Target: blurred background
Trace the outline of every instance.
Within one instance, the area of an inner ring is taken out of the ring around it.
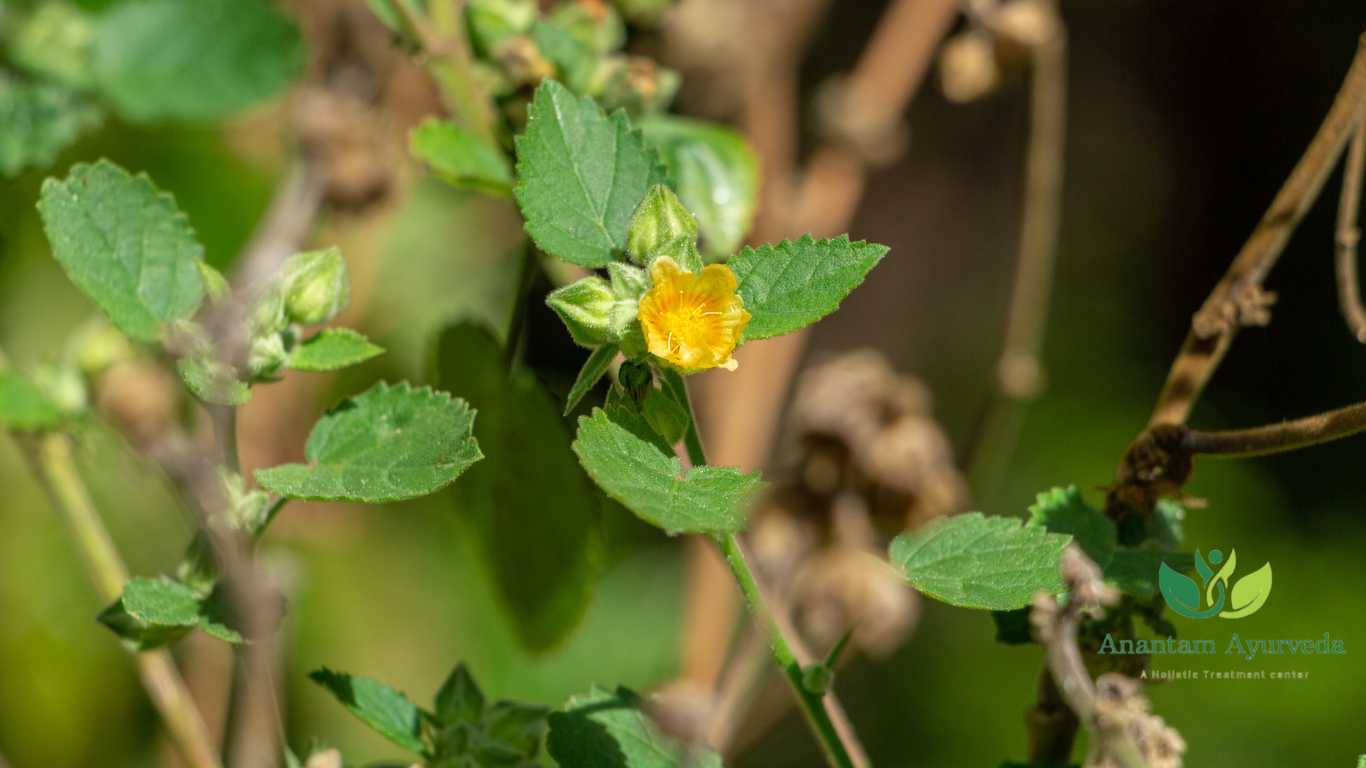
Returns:
[[[1029,409],[1000,486],[972,506],[992,514],[1022,515],[1039,490],[1074,483],[1097,505],[1126,445],[1143,426],[1193,313],[1235,254],[1321,122],[1366,26],[1366,6],[1359,2],[1110,1],[1061,3],[1070,48],[1063,207],[1055,288],[1044,349],[1047,388]],[[488,695],[555,705],[594,683],[653,689],[681,673],[689,562],[687,547],[623,518],[609,526],[599,587],[576,633],[548,652],[527,652],[494,590],[458,486],[438,496],[394,506],[290,505],[267,536],[262,555],[287,579],[290,606],[283,702],[291,745],[331,744],[355,762],[400,756],[304,677],[322,665],[380,678],[426,702],[454,662],[466,660]],[[927,387],[947,436],[957,447],[967,442],[992,387],[1018,234],[1029,98],[1026,76],[1007,70],[998,89],[968,104],[947,101],[933,69],[906,112],[910,140],[901,159],[873,172],[849,232],[892,247],[891,254],[835,316],[817,326],[801,361],[806,368],[848,349],[870,347]],[[1303,681],[1182,681],[1151,687],[1153,705],[1188,741],[1188,766],[1350,765],[1365,749],[1366,669],[1364,437],[1271,459],[1200,462],[1186,491],[1209,502],[1186,517],[1187,547],[1237,549],[1248,563],[1273,562],[1277,591],[1264,609],[1236,626],[1244,637],[1319,637],[1325,630],[1346,643],[1347,656],[1276,659],[1250,667],[1305,670]],[[475,194],[455,191],[405,166],[379,203],[326,215],[316,241],[342,245],[358,287],[349,320],[391,353],[332,379],[297,374],[261,391],[243,415],[242,436],[251,468],[298,458],[309,426],[330,404],[378,379],[429,381],[435,332],[452,320],[471,319],[502,329],[518,279],[515,215]],[[156,717],[114,636],[93,620],[100,606],[61,523],[10,441],[0,440],[0,752],[16,767],[162,765]],[[906,641],[884,658],[860,658],[839,674],[836,688],[876,765],[989,766],[1025,756],[1024,714],[1033,702],[1041,654],[1036,646],[999,646],[990,615],[927,602]],[[1331,255],[1337,172],[1268,280],[1278,297],[1272,326],[1242,332],[1191,420],[1199,428],[1252,426],[1338,407],[1366,397],[1366,354],[1338,316]],[[283,170],[279,107],[266,107],[220,128],[125,124],[113,118],[61,157],[55,175],[74,162],[102,157],[150,174],[189,214],[214,264],[226,268],[251,234]],[[51,359],[92,310],[51,258],[33,206],[44,172],[30,172],[0,186],[0,345],[22,365]],[[192,531],[167,482],[106,427],[93,425],[81,434],[80,459],[132,572],[152,575],[172,568]],[[804,105],[830,75],[850,69],[878,22],[884,2],[836,2],[818,20],[798,74]],[[820,765],[820,757],[798,716],[748,738],[734,765],[777,768]],[[564,392],[581,358],[551,316],[533,313],[526,360],[551,392]],[[231,661],[201,637],[176,648],[213,677]],[[402,129],[429,110],[422,88],[394,97],[390,120]],[[773,447],[771,466],[778,477],[794,451],[789,428]],[[1189,636],[1221,638],[1228,632],[1185,623]],[[1249,668],[1219,656],[1196,667]]]

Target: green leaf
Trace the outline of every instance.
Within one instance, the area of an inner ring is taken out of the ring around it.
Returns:
[[[622,687],[614,693],[595,686],[588,694],[571,697],[562,710],[550,715],[549,753],[562,767],[575,768],[720,768],[722,761],[714,751],[703,749],[691,751],[685,746],[663,735],[642,710],[640,696]]]
[[[287,367],[299,371],[320,372],[337,370],[364,362],[384,353],[384,349],[372,343],[363,335],[348,328],[329,328],[318,332],[290,352]]]
[[[1075,486],[1056,487],[1037,495],[1036,502],[1029,507],[1030,517],[1027,525],[1045,528],[1053,533],[1070,534],[1087,556],[1103,569],[1109,564],[1117,546],[1118,534],[1115,524],[1101,512],[1091,507],[1083,500],[1079,491]]]
[[[617,345],[605,344],[594,349],[582,367],[568,394],[563,412],[566,416],[571,413],[581,400],[597,383],[608,370],[619,351]]]
[[[367,725],[395,744],[411,751],[422,752],[425,747],[420,737],[420,713],[418,707],[402,693],[372,678],[351,675],[322,668],[310,673],[309,678],[328,690],[354,715]]]
[[[262,487],[281,496],[298,499],[359,501],[368,503],[391,502],[419,497],[442,489],[483,456],[472,434],[474,414],[467,402],[427,388],[413,389],[405,382],[394,387],[380,382],[368,391],[335,407],[314,426],[304,451],[308,464],[290,464],[256,471],[255,476]]]
[[[191,629],[198,628],[216,638],[234,644],[243,642],[242,636],[224,624],[218,615],[218,606],[214,595],[204,596],[183,583],[165,578],[154,579],[135,577],[125,585],[121,598],[100,614],[99,620],[139,650],[149,650],[174,641]]]
[[[9,78],[0,73],[0,177],[11,177],[28,167],[40,167],[52,164],[60,152],[101,122],[100,111],[73,91],[61,86],[45,83],[29,83]]]
[[[1168,552],[1150,549],[1120,547],[1116,550],[1113,557],[1104,569],[1104,579],[1126,594],[1145,599],[1155,597],[1158,591],[1159,568],[1168,568],[1179,574],[1190,572],[1194,567],[1193,555],[1186,553]]]
[[[268,0],[128,0],[114,5],[99,18],[92,53],[92,68],[101,92],[121,115],[136,120],[167,118],[208,121],[224,117],[280,93],[301,71],[307,57],[298,28]]]
[[[633,212],[651,186],[666,180],[663,168],[621,111],[608,117],[590,97],[578,97],[557,82],[547,80],[537,90],[530,110],[526,132],[516,138],[518,183],[514,192],[526,222],[526,230],[542,250],[583,267],[603,267],[624,249]]]
[[[757,208],[759,179],[757,158],[741,134],[731,129],[716,124],[661,114],[643,118],[640,127],[648,145],[657,150],[681,199],[697,218],[700,226],[702,250],[713,259],[724,258],[740,247],[752,223]]]
[[[499,601],[520,642],[531,651],[547,651],[565,639],[578,625],[590,603],[601,572],[601,508],[604,501],[577,464],[558,405],[529,371],[508,372],[502,347],[485,328],[466,323],[449,327],[441,336],[438,348],[438,384],[463,394],[479,412],[474,432],[489,458],[471,470],[456,489],[460,512],[473,528],[483,559],[492,576]]]
[[[447,725],[462,722],[478,723],[483,715],[485,704],[485,697],[464,663],[459,663],[448,676],[436,695],[435,704],[435,714],[439,721]]]
[[[932,521],[916,531],[901,534],[890,544],[890,559],[910,584],[922,593],[956,606],[997,610],[1009,610],[1026,606],[1039,591],[1057,593],[1063,589],[1059,568],[1061,553],[1072,537],[1048,532],[1036,527],[1024,527],[1018,518],[987,516],[973,512]]]
[[[12,370],[0,370],[0,427],[24,432],[39,431],[56,427],[62,422],[62,414],[55,404],[29,380]]]
[[[157,189],[145,174],[134,175],[103,159],[94,165],[75,165],[65,180],[47,179],[42,187],[38,206],[54,255],[71,280],[97,303],[114,324],[127,335],[142,342],[157,341],[165,324],[190,317],[199,307],[205,290],[199,265],[204,253],[185,215],[179,211],[172,196]]]
[[[411,132],[410,139],[410,151],[414,157],[428,165],[438,176],[455,186],[472,188],[503,195],[511,194],[514,179],[508,159],[498,147],[492,146],[468,131],[453,123],[430,117]]]
[[[612,419],[602,409],[594,409],[591,416],[580,417],[578,435],[573,447],[586,471],[608,495],[620,502],[645,521],[670,533],[729,533],[743,529],[749,501],[764,484],[758,473],[743,473],[734,468],[706,466],[691,468],[685,472],[678,458],[665,453],[651,441]]]
[[[806,235],[798,240],[745,248],[728,262],[739,282],[738,291],[752,317],[744,336],[749,340],[766,338],[791,332],[811,324],[834,311],[845,297],[864,280],[869,272],[889,250],[886,246],[859,241],[851,242],[846,235],[827,240],[816,240]]]

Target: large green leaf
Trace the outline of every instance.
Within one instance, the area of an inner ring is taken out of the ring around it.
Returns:
[[[685,472],[679,459],[664,452],[646,436],[646,431],[654,431],[642,423],[635,429],[612,418],[601,409],[594,409],[592,415],[580,417],[578,434],[573,446],[583,466],[602,489],[645,521],[670,533],[726,533],[743,529],[750,499],[764,484],[758,473],[743,473],[734,468],[705,466],[690,468]]]
[[[367,725],[392,742],[411,751],[422,752],[425,748],[420,735],[420,712],[417,706],[401,692],[371,678],[351,675],[322,668],[311,672],[309,678],[328,690],[353,714]]]
[[[62,423],[62,415],[56,405],[40,390],[26,378],[11,370],[0,370],[0,428],[22,431],[35,431],[52,428]]]
[[[642,710],[640,696],[624,688],[611,692],[595,686],[588,694],[571,697],[562,710],[551,714],[548,747],[551,756],[564,768],[718,768],[722,763],[719,755],[708,749],[692,750],[662,734]]]
[[[461,509],[476,532],[483,557],[494,578],[498,596],[522,644],[532,651],[543,651],[559,643],[577,626],[590,602],[601,570],[601,511],[604,501],[580,468],[570,446],[570,437],[555,401],[529,372],[508,373],[502,348],[485,329],[468,323],[449,327],[440,338],[438,380],[441,387],[462,393],[480,413],[474,432],[489,458],[470,470],[457,489]]]
[[[269,0],[130,0],[115,4],[99,18],[92,52],[94,72],[99,90],[122,115],[137,120],[169,118],[213,121],[280,93],[302,69],[306,55],[298,28]]]
[[[1061,553],[1071,540],[1070,536],[1052,533],[1036,527],[1024,527],[1018,518],[988,516],[973,512],[933,521],[917,531],[901,534],[892,542],[889,555],[892,562],[912,586],[929,596],[956,606],[997,610],[1009,610],[1026,606],[1039,591],[1057,593],[1063,589],[1059,568]]]
[[[440,177],[455,186],[473,188],[506,195],[510,192],[514,181],[509,161],[500,148],[493,146],[456,124],[435,118],[429,118],[412,131],[410,138],[410,153],[427,165]]]
[[[886,246],[862,241],[852,242],[846,236],[825,240],[815,240],[808,235],[797,240],[746,248],[727,262],[739,281],[738,291],[752,317],[745,331],[745,339],[760,339],[789,333],[813,323],[834,311],[845,297],[864,280],[870,271],[889,250]]]
[[[640,126],[647,143],[658,151],[674,183],[678,196],[697,218],[701,234],[700,248],[711,258],[722,258],[735,252],[741,245],[751,225],[757,208],[759,179],[757,159],[741,134],[723,126],[660,113],[644,118]]]
[[[294,370],[318,372],[332,371],[358,364],[382,354],[384,350],[371,342],[362,334],[348,328],[330,328],[320,331],[290,351],[287,366]]]
[[[26,168],[46,166],[55,161],[59,153],[101,120],[100,112],[83,98],[65,87],[46,83],[29,83],[9,78],[0,73],[0,177],[13,177]]]
[[[394,386],[380,383],[366,392],[337,406],[315,424],[304,451],[308,464],[290,464],[256,471],[255,477],[265,489],[288,498],[355,501],[373,503],[403,500],[430,494],[449,484],[483,456],[472,433],[474,412],[465,401],[426,388],[414,389],[405,383]]]
[[[94,165],[82,164],[74,166],[65,180],[48,179],[43,184],[38,206],[53,253],[72,281],[97,303],[119,329],[136,340],[157,341],[164,325],[191,316],[198,308],[205,292],[200,267],[203,251],[187,218],[179,210],[172,196],[157,189],[145,174],[134,175],[103,159]]]
[[[525,133],[516,138],[518,183],[514,192],[526,222],[526,230],[542,250],[583,267],[603,267],[624,249],[632,214],[651,186],[664,181],[665,173],[654,152],[646,147],[638,131],[633,130],[622,111],[608,117],[590,96],[578,97],[557,82],[547,80],[536,90]]]

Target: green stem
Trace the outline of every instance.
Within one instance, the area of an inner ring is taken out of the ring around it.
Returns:
[[[774,659],[781,668],[810,727],[821,745],[828,764],[834,768],[855,768],[855,763],[839,732],[826,709],[822,695],[811,692],[804,685],[802,667],[785,635],[772,614],[737,536],[731,533],[716,536],[717,543],[738,584],[752,614],[767,630]],[[665,375],[665,384],[679,397],[678,388],[682,388],[681,398],[689,413],[689,426],[685,435],[685,445],[689,459],[694,466],[704,466],[707,462],[692,404],[682,380],[677,374],[670,373]]]
[[[77,471],[69,439],[65,435],[53,433],[42,437],[32,453],[33,463],[55,505],[64,516],[92,578],[102,602],[110,603],[119,598],[128,579],[128,572]],[[143,684],[184,758],[195,768],[217,768],[221,766],[204,721],[169,652],[163,649],[135,654]]]

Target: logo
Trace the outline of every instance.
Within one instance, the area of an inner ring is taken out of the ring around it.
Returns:
[[[1197,548],[1194,557],[1194,564],[1201,584],[1163,563],[1159,570],[1159,584],[1160,590],[1169,607],[1177,614],[1194,619],[1222,618],[1235,619],[1246,617],[1256,613],[1265,603],[1272,589],[1272,570],[1269,563],[1234,582],[1233,576],[1237,563],[1236,551],[1231,551],[1225,563],[1221,550],[1216,549],[1209,551],[1208,563]],[[1220,569],[1216,572],[1212,570],[1211,565]]]

